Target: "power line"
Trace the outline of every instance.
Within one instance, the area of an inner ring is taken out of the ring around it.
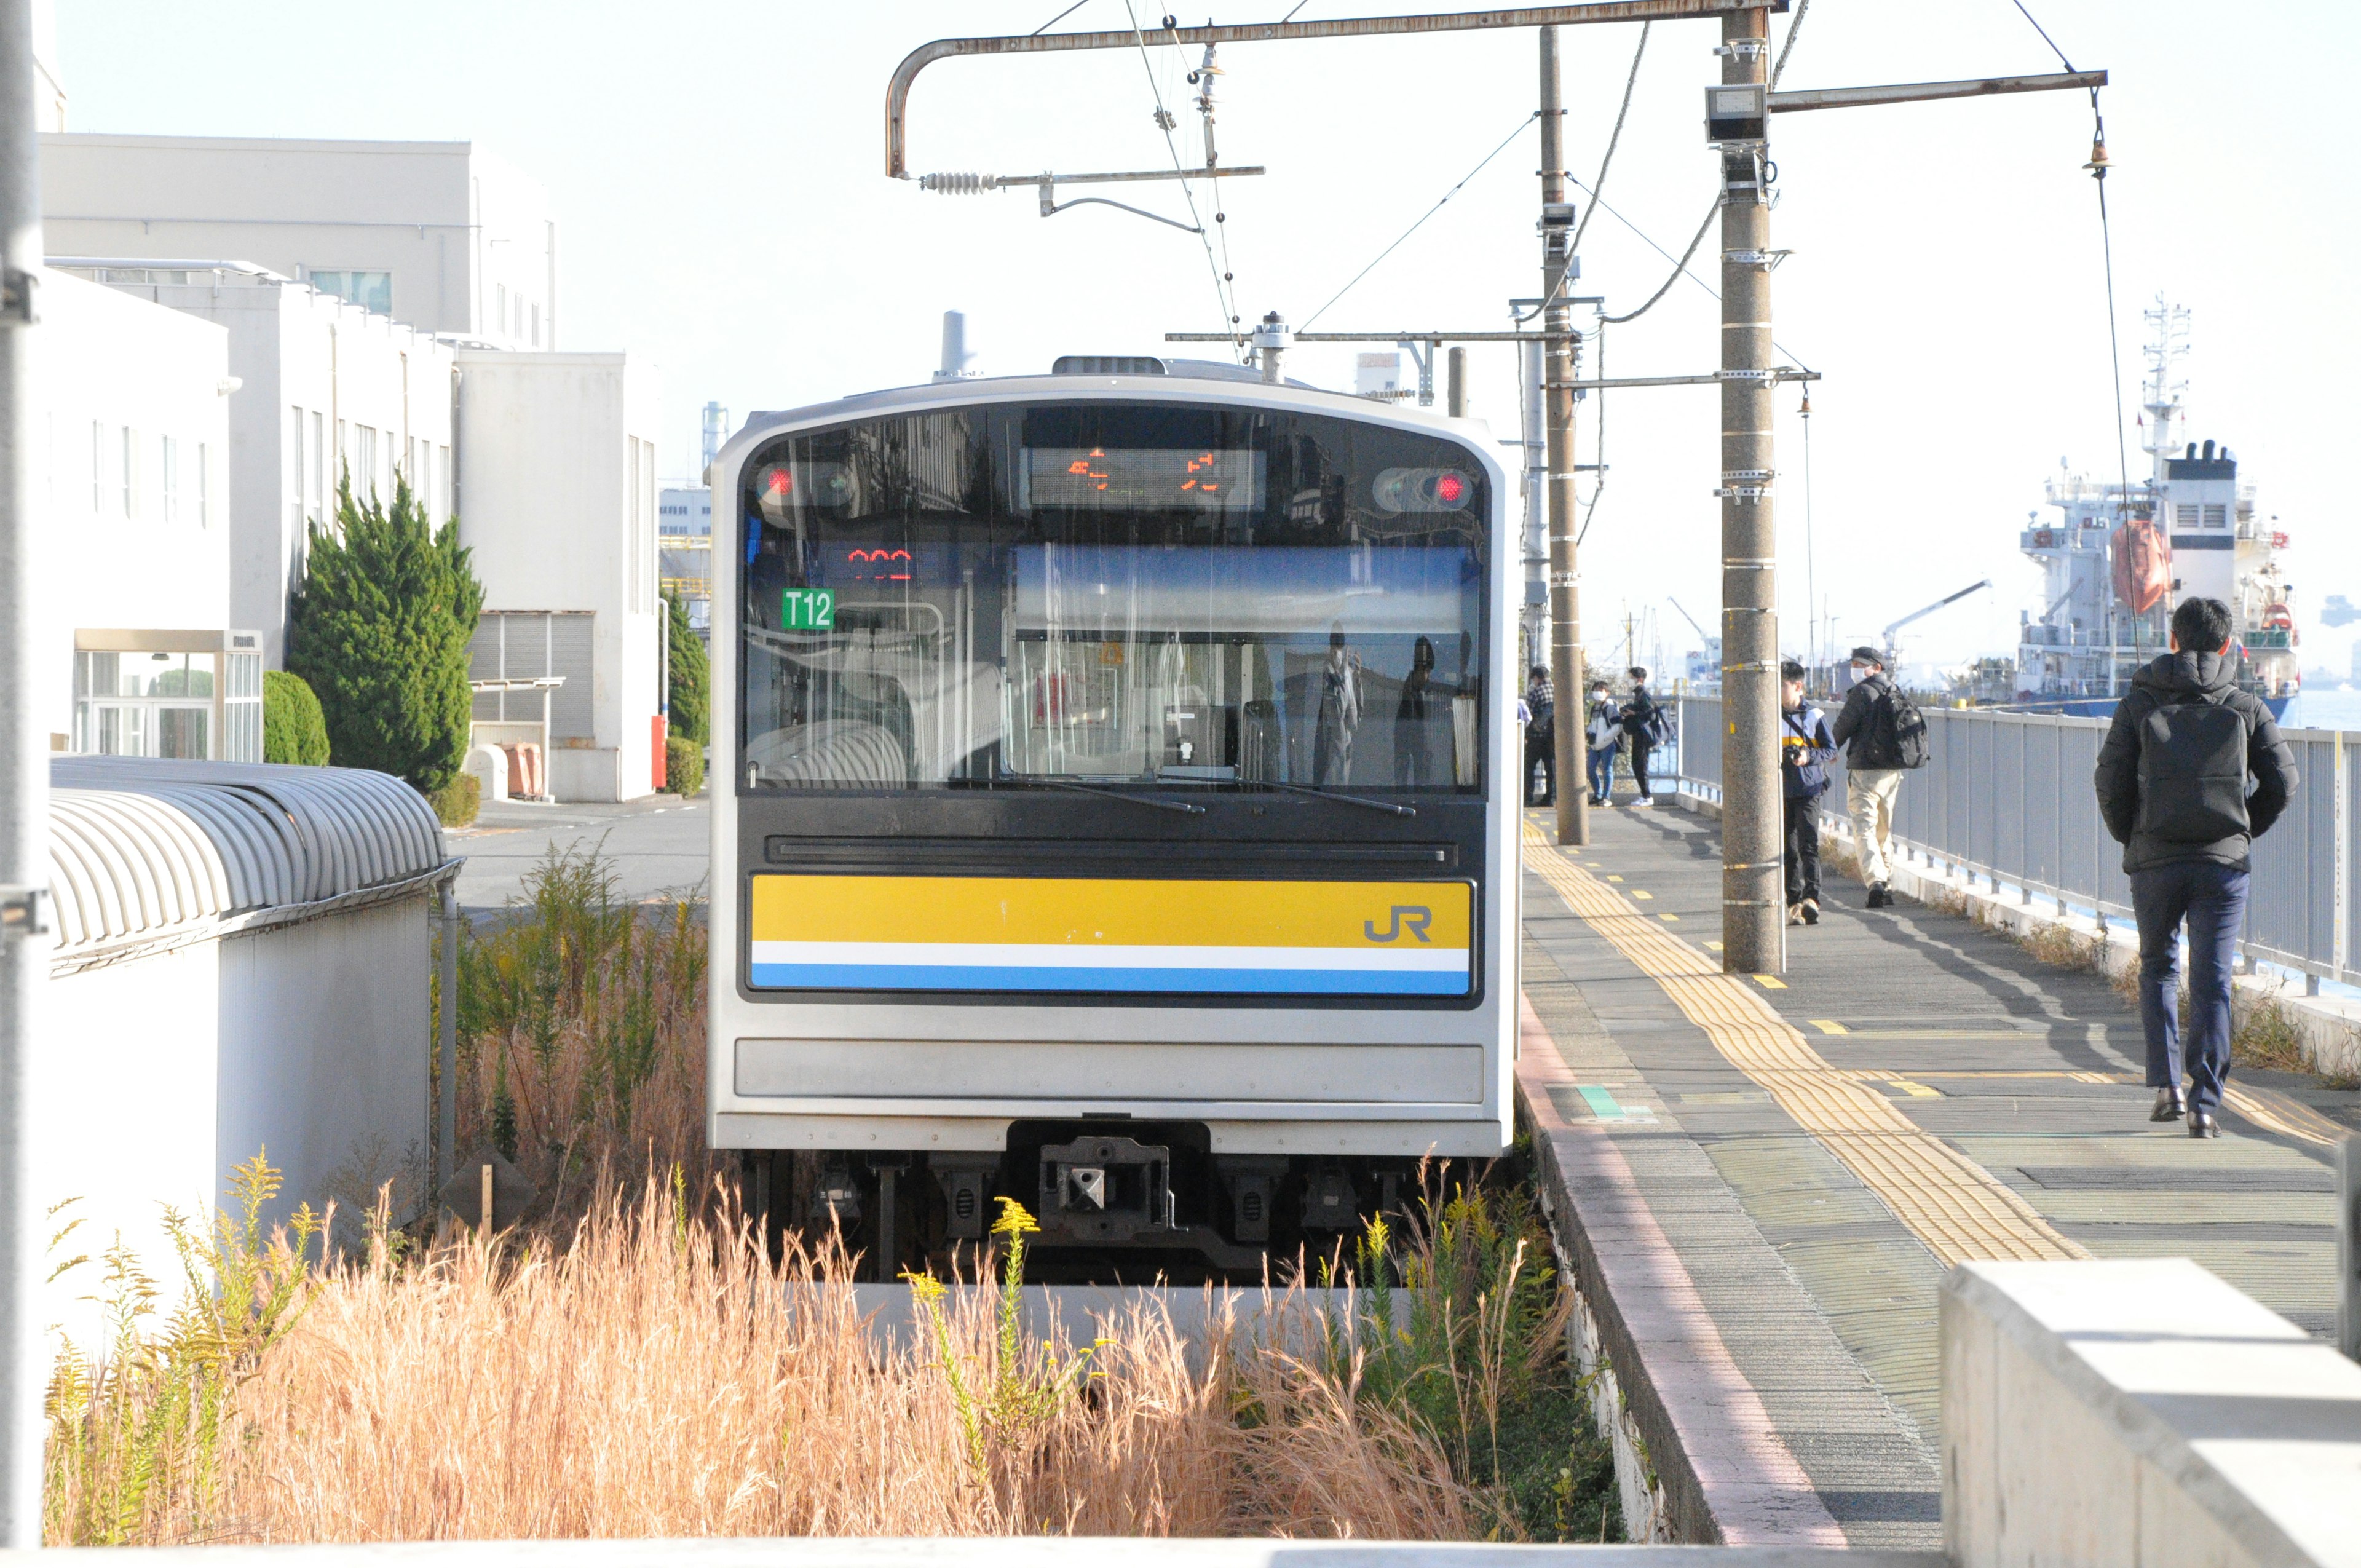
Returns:
[[[1652,27],[1653,22],[1644,22],[1636,46],[1618,114],[1598,172],[1590,190],[1593,199],[1591,207],[1586,210],[1568,247],[1578,252],[1580,241],[1598,205],[1596,192],[1603,184],[1619,143],[1631,101],[1637,78]]]
[[[1408,228],[1306,320],[1297,331],[1305,330],[1391,254],[1507,148],[1537,115],[1528,114],[1507,137]]]
[[[1180,182],[1203,249],[1224,330],[1232,338],[1235,354],[1238,323],[1235,302],[1227,290],[1193,195],[1193,191],[1171,133],[1176,122],[1165,105],[1138,23],[1133,0],[1124,0],[1157,110],[1156,122],[1166,141],[1176,171],[1184,175]]]
[[[2030,13],[2021,0],[2011,0],[2015,7],[2057,57],[2067,71],[2072,72],[2075,69],[2038,21]]]
[[[1037,28],[1029,36],[1038,36],[1048,28],[1082,7],[1090,0],[1075,0],[1074,4],[1071,5]]]

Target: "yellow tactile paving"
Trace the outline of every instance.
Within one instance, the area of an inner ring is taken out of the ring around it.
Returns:
[[[1602,935],[1662,988],[1720,1052],[1868,1187],[1946,1265],[1968,1259],[2059,1260],[2089,1257],[2087,1252],[2052,1229],[2016,1195],[1982,1168],[1911,1123],[1874,1084],[1893,1081],[1892,1076],[1839,1069],[1823,1058],[1762,996],[1553,848],[1530,821],[1526,828],[1527,860],[1571,911]]]

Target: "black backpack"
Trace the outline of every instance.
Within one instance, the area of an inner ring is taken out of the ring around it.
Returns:
[[[1877,767],[1913,770],[1926,766],[1929,756],[1927,721],[1916,703],[1897,686],[1889,685],[1874,702],[1871,714],[1872,747]]]
[[[1554,708],[1553,699],[1528,697],[1530,716],[1525,733],[1529,740],[1547,742],[1553,739],[1554,727]]]
[[[2202,700],[2161,706],[2146,718],[2139,731],[2138,806],[2134,833],[2169,843],[2201,845],[2249,835],[2252,827],[2246,805],[2248,729],[2246,716],[2227,704]]]

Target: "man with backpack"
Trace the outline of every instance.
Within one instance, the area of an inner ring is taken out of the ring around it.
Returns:
[[[1925,765],[1927,758],[1926,721],[1913,702],[1887,677],[1881,651],[1861,645],[1852,650],[1850,661],[1854,682],[1831,731],[1835,744],[1847,751],[1848,813],[1852,820],[1861,876],[1868,888],[1867,907],[1891,907],[1892,821],[1904,773]]]
[[[1669,714],[1649,693],[1645,684],[1649,672],[1643,667],[1630,667],[1626,673],[1632,683],[1631,696],[1621,709],[1621,729],[1631,745],[1630,764],[1637,792],[1636,806],[1653,806],[1649,767],[1653,749],[1668,743],[1672,737]]]
[[[2191,597],[2172,614],[2170,651],[2139,669],[2115,711],[2097,762],[2094,782],[2103,820],[2124,848],[2140,940],[2139,997],[2147,1058],[2147,1082],[2158,1091],[2151,1121],[2185,1120],[2191,1137],[2216,1136],[2214,1116],[2230,1068],[2232,970],[2247,898],[2250,845],[2280,817],[2299,782],[2292,757],[2264,703],[2236,686],[2233,614],[2222,600]],[[2188,1043],[2179,1037],[2180,934],[2185,919],[2191,952]],[[2191,1083],[2185,1101],[2180,1085],[2184,1063]]]
[[[1547,667],[1538,664],[1531,666],[1528,687],[1522,703],[1525,717],[1524,741],[1523,792],[1526,806],[1554,806],[1556,784],[1555,769],[1554,685]],[[1543,771],[1543,783],[1540,800],[1533,798],[1533,773],[1537,761]]]

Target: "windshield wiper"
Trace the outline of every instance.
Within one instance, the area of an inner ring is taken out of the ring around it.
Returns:
[[[1157,809],[1189,814],[1205,814],[1206,807],[1193,804],[1131,794],[1115,788],[1037,776],[1020,775],[1027,784],[1093,795]]]
[[[1318,787],[1267,779],[1257,782],[1264,787],[1317,797],[1361,806],[1402,817],[1415,817],[1418,813],[1414,806],[1387,802],[1372,798],[1338,793]]]

